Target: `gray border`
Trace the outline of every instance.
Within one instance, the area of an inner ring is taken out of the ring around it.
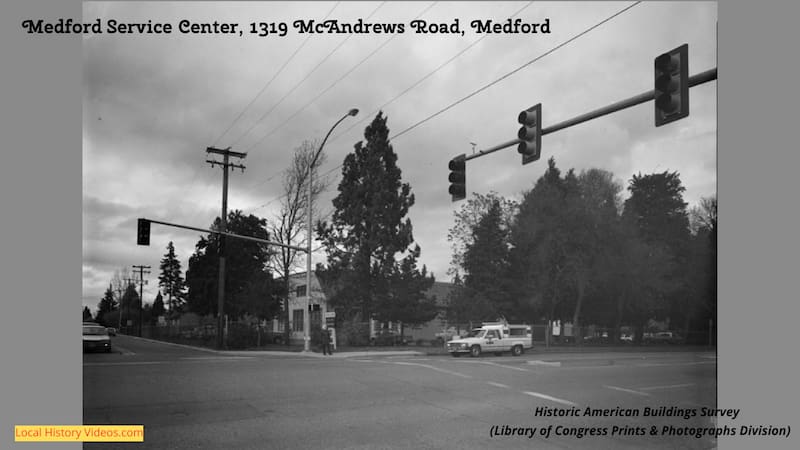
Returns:
[[[0,3],[2,62],[0,135],[4,150],[0,170],[0,194],[5,215],[0,236],[0,287],[4,299],[0,337],[3,355],[0,442],[2,448],[80,448],[80,444],[13,444],[14,424],[80,424],[82,417],[82,376],[80,351],[68,336],[76,334],[81,294],[81,99],[82,55],[79,37],[29,37],[20,31],[19,23],[26,17],[81,17],[80,1],[14,1]],[[796,23],[800,7],[790,2],[724,1],[719,2],[719,120],[720,286],[719,406],[743,409],[738,423],[797,425],[796,351],[797,294],[794,285],[798,264],[796,187],[791,181],[797,166],[787,159],[796,150],[788,135],[795,129],[792,102],[797,96],[791,83],[796,76]],[[719,438],[720,448],[797,448],[797,439],[746,438]]]
[[[78,345],[81,286],[81,210],[82,62],[80,37],[61,38],[29,36],[21,32],[20,22],[28,17],[81,17],[81,4],[77,2],[33,2],[13,1],[0,4],[0,44],[2,48],[0,139],[3,146],[3,159],[0,163],[0,191],[3,216],[0,249],[2,260],[0,283],[3,306],[0,345],[3,359],[0,428],[0,448],[81,448],[80,443],[14,443],[14,424],[80,424],[82,420],[82,351]]]
[[[736,424],[791,425],[795,429],[790,439],[719,438],[719,448],[797,448],[797,361],[796,334],[798,311],[796,280],[798,275],[797,188],[793,178],[797,168],[796,144],[788,136],[796,128],[792,104],[797,98],[795,84],[797,60],[789,56],[797,54],[796,20],[800,12],[797,3],[726,1],[719,3],[718,164],[720,228],[719,239],[719,300],[720,336],[718,374],[720,407],[742,408],[742,413]]]

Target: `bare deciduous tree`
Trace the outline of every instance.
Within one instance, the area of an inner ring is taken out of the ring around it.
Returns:
[[[276,218],[272,223],[271,238],[281,244],[306,247],[307,243],[307,207],[309,167],[319,147],[317,140],[311,141],[306,140],[295,149],[291,163],[283,172],[280,210]],[[289,276],[296,270],[302,266],[305,259],[298,261],[298,251],[287,247],[277,247],[270,261],[271,267],[284,281],[286,296],[283,302],[284,341],[288,346],[289,340]],[[318,172],[326,159],[324,152],[319,155],[314,165],[314,173],[312,189],[313,217],[319,217],[319,204],[316,200],[329,186],[329,179]]]

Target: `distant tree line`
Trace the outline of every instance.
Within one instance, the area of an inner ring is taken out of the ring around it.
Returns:
[[[597,325],[617,332],[623,326],[632,328],[640,339],[649,320],[668,321],[672,329],[683,332],[708,330],[710,320],[716,321],[716,198],[703,198],[698,206],[688,211],[682,195],[685,190],[676,171],[633,176],[628,184],[629,197],[622,203],[621,188],[609,171],[591,168],[577,173],[571,169],[563,175],[551,157],[545,173],[518,203],[494,194],[475,194],[456,214],[456,221],[448,236],[453,248],[451,270],[456,286],[449,296],[445,316],[452,323],[487,320],[501,316],[511,320],[533,323],[548,323],[554,320],[572,323],[577,332],[584,325]]]

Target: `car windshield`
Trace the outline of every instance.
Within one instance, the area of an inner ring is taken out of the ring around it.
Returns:
[[[93,326],[84,326],[83,329],[83,335],[105,335],[108,333],[107,332],[106,328]]]
[[[469,333],[467,337],[472,338],[482,338],[486,330],[480,329],[474,329]]]

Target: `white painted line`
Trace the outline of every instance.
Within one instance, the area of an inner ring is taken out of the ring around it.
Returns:
[[[488,381],[490,382],[486,382],[490,385],[502,388],[510,389],[510,386],[499,383]]]
[[[644,387],[638,388],[641,390],[651,390],[670,389],[674,389],[695,386],[695,384],[693,383],[687,383],[685,384],[678,384],[672,385],[656,386]]]
[[[531,396],[549,400],[554,402],[571,406],[578,406],[577,404],[567,400],[561,399],[543,394],[534,392],[526,391],[522,391],[526,394]]]
[[[465,360],[461,361],[455,361],[457,362],[464,363],[481,364],[490,365],[503,368],[526,372],[529,372],[529,370],[519,367],[511,366],[488,361],[476,361]]]
[[[116,362],[102,363],[98,362],[90,363],[84,363],[83,366],[120,366],[143,365],[154,365],[165,364],[170,361],[142,361],[140,362]]]
[[[203,361],[214,361],[235,360],[249,360],[254,359],[253,357],[239,356],[209,356],[207,357],[182,357],[178,359],[182,360]]]
[[[645,392],[635,391],[637,390],[628,389],[620,387],[613,386],[607,385],[602,386],[609,389],[610,389],[633,394],[644,396],[650,396],[650,394]]]
[[[534,365],[541,365],[555,367],[559,367],[561,366],[561,362],[551,362],[539,360],[529,360],[531,361],[527,361],[527,364]]]
[[[670,367],[679,366],[688,366],[697,365],[712,364],[716,364],[716,361],[701,361],[697,362],[686,362],[664,363],[651,363],[633,364],[630,366],[641,367],[662,367],[666,366]]]
[[[433,366],[425,364],[414,363],[406,362],[392,362],[393,364],[402,365],[406,365],[423,367],[431,369],[440,372],[464,378],[472,378],[471,376],[457,372],[447,370],[443,369]]]

